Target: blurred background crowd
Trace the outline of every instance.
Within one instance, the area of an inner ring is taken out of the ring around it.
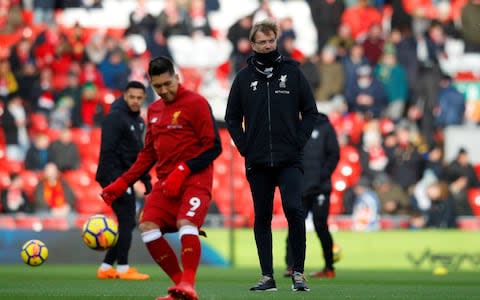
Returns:
[[[463,217],[480,215],[480,155],[477,151],[480,115],[480,0],[248,0],[243,1],[223,0],[0,0],[0,212],[12,215],[19,214],[66,216],[73,214],[85,215],[109,211],[98,197],[100,189],[94,178],[98,161],[100,137],[100,122],[129,80],[138,80],[148,86],[146,68],[151,57],[165,55],[173,59],[184,85],[201,93],[209,100],[218,123],[222,127],[229,87],[234,74],[245,65],[251,51],[248,34],[253,23],[264,18],[274,18],[282,28],[277,42],[281,53],[298,61],[313,89],[319,111],[328,115],[337,132],[341,146],[341,160],[333,176],[332,216],[346,216],[346,227],[359,230],[399,227],[409,228],[470,226],[461,222]],[[223,154],[216,162],[212,213],[219,213],[238,226],[252,226],[253,208],[244,175],[243,162],[231,145],[229,135],[222,129]],[[280,199],[275,198],[275,214],[282,217]],[[147,105],[156,99],[152,89],[148,88]],[[138,186],[139,208],[143,197],[142,188]]]

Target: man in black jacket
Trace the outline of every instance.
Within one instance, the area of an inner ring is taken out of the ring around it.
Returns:
[[[247,179],[249,182],[253,198],[255,218],[254,231],[262,274],[260,281],[249,290],[256,291],[277,291],[273,273],[272,240],[271,225],[275,187],[279,187],[282,198],[282,204],[288,223],[294,261],[292,278],[294,291],[309,291],[304,278],[305,242],[305,215],[301,200],[301,193],[303,148],[311,134],[317,111],[314,97],[308,82],[295,61],[281,56],[277,49],[278,25],[270,20],[265,20],[253,25],[249,38],[255,54],[248,60],[248,65],[238,73],[232,85],[228,100],[225,119],[230,134],[241,155],[245,157]]]
[[[102,130],[100,156],[96,179],[103,188],[115,180],[135,162],[138,153],[143,147],[143,136],[145,125],[140,113],[140,109],[146,97],[145,86],[137,81],[132,81],[127,84],[122,97],[113,102],[110,112],[105,118],[102,124]],[[128,255],[132,239],[132,233],[136,224],[135,194],[132,185],[128,190],[111,205],[117,217],[119,225],[119,238],[116,245],[107,251],[103,262],[97,272],[97,278],[104,279],[118,278],[128,280],[148,280],[149,275],[140,273],[134,268],[128,266]],[[141,179],[145,186],[145,194],[149,193],[151,189],[150,176],[146,173]],[[116,271],[112,266],[117,261]]]
[[[324,269],[310,274],[311,277],[327,278],[331,278],[335,277],[333,254],[333,240],[328,227],[328,218],[330,206],[330,194],[332,190],[331,177],[338,163],[340,156],[340,150],[335,130],[326,115],[320,114],[316,122],[310,139],[305,146],[304,151],[304,166],[303,189],[302,199],[306,212],[312,212],[314,228],[321,243],[325,265]],[[292,245],[289,244],[287,238],[287,253],[286,257],[288,269],[290,271],[293,264],[291,252]]]

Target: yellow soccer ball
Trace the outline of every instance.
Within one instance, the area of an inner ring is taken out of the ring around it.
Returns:
[[[114,246],[118,239],[118,227],[117,222],[113,219],[104,215],[94,215],[87,219],[83,226],[82,234],[82,238],[85,244],[90,248],[96,250],[102,251],[110,248]]]
[[[21,258],[27,265],[32,266],[39,266],[43,264],[47,260],[48,256],[48,249],[42,241],[38,240],[29,240],[22,246],[21,253]]]
[[[334,244],[332,248],[333,256],[333,261],[336,262],[340,261],[340,258],[341,260],[343,253],[342,255],[342,250],[340,246],[338,244]]]

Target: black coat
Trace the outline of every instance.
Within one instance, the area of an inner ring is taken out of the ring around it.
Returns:
[[[232,85],[228,100],[225,118],[228,130],[240,153],[245,157],[247,165],[274,166],[296,165],[301,166],[303,148],[310,136],[316,118],[318,114],[314,97],[308,82],[303,73],[298,67],[298,63],[288,58],[283,58],[274,69],[273,75],[269,78],[257,70],[250,58],[248,66],[242,69],[237,75]]]
[[[139,152],[143,147],[143,136],[145,128],[144,121],[138,112],[132,112],[122,96],[112,104],[110,111],[102,122],[102,126],[101,145],[99,162],[96,176],[96,180],[104,187],[113,181],[125,172],[135,161]],[[142,179],[149,179],[147,173]]]
[[[337,138],[336,133],[327,116],[320,113],[315,124],[310,138],[304,148],[304,166],[303,195],[305,196],[326,193],[330,193],[332,188],[331,181],[331,176],[337,166],[340,156],[340,150]]]

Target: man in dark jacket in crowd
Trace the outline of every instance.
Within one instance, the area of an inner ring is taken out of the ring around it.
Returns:
[[[318,237],[321,243],[325,265],[324,269],[320,271],[311,273],[310,277],[327,278],[331,278],[335,277],[333,254],[332,250],[333,246],[333,240],[327,223],[330,206],[330,194],[332,190],[331,180],[331,176],[336,168],[340,157],[340,150],[337,138],[336,133],[327,116],[320,113],[313,130],[310,139],[305,146],[304,151],[304,159],[303,166],[304,170],[302,199],[306,212],[311,212],[313,216],[313,224]],[[291,248],[287,237],[287,253],[286,258],[289,274],[293,264]]]
[[[109,113],[102,124],[102,131],[100,157],[96,176],[96,180],[104,187],[111,183],[131,166],[135,161],[138,153],[143,147],[143,136],[145,125],[140,113],[140,109],[146,97],[145,86],[137,81],[132,81],[127,84],[123,96],[114,102]],[[118,278],[128,280],[143,280],[148,279],[149,275],[140,273],[128,265],[128,255],[132,239],[132,233],[136,223],[135,194],[131,185],[126,192],[111,205],[117,217],[119,225],[119,238],[117,244],[107,252],[103,262],[97,272],[97,277],[101,279]],[[151,189],[150,177],[147,173],[141,179],[145,186],[147,194]],[[117,270],[111,267],[117,261]]]
[[[228,100],[225,118],[229,132],[240,154],[245,157],[247,178],[249,182],[253,198],[255,218],[254,231],[262,274],[259,283],[252,287],[250,291],[277,291],[273,273],[272,240],[271,225],[275,187],[279,187],[282,198],[282,204],[288,223],[293,256],[292,291],[309,291],[303,274],[306,244],[305,215],[301,200],[303,148],[310,136],[318,113],[312,91],[297,62],[280,55],[277,48],[278,25],[269,19],[254,24],[249,37],[254,53],[248,61],[248,65],[238,73],[232,85]]]

